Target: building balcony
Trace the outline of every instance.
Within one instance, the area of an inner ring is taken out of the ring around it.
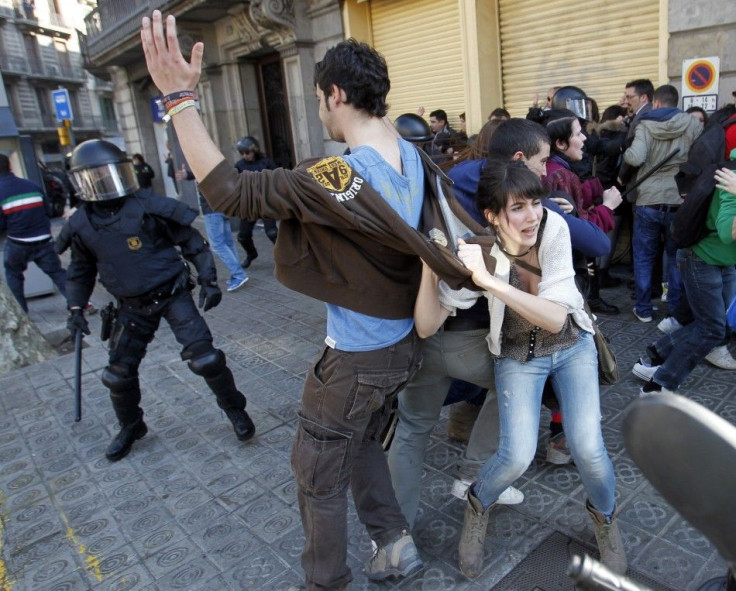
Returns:
[[[43,14],[43,19],[40,20],[32,4],[28,2],[14,2],[14,12],[13,16],[14,23],[17,29],[23,32],[30,32],[67,40],[70,38],[74,29],[73,25],[68,24],[64,15],[51,11]]]
[[[101,69],[112,65],[123,66],[140,61],[143,57],[140,41],[140,25],[142,17],[151,14],[154,9],[159,9],[165,14],[174,14],[178,18],[195,20],[199,22],[212,22],[225,17],[232,6],[243,4],[242,0],[98,0],[98,6],[85,17],[86,35],[80,41],[86,69],[98,76],[102,75]]]
[[[30,59],[18,56],[9,56],[4,54],[0,54],[0,63],[4,76],[10,77],[14,76],[28,78],[34,78],[81,85],[85,83],[86,79],[86,74],[83,68],[78,66],[54,64],[44,64],[36,59]]]
[[[16,125],[21,133],[43,133],[52,132],[56,133],[56,129],[60,124],[54,114],[46,113],[26,113],[16,118]],[[106,133],[117,132],[119,129],[117,121],[110,118],[85,114],[81,115],[75,115],[72,125],[72,130],[88,133],[93,132]]]

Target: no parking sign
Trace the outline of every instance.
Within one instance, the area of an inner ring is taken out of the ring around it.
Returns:
[[[711,112],[717,110],[717,102],[719,79],[720,61],[718,56],[683,60],[682,88],[683,104],[683,110],[693,106],[697,106]]]

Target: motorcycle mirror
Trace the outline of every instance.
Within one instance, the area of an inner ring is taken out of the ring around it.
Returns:
[[[736,427],[706,408],[682,396],[669,394],[654,394],[637,400],[628,407],[622,423],[623,438],[627,451],[646,477],[659,492],[689,523],[703,534],[714,545],[732,573],[736,572],[736,472]]]

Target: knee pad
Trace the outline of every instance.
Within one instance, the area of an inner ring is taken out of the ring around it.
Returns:
[[[111,392],[115,393],[129,391],[139,387],[137,374],[134,374],[128,367],[113,365],[108,365],[103,371],[101,378],[103,383]]]
[[[198,353],[188,359],[188,366],[191,371],[197,375],[205,377],[213,376],[222,372],[226,367],[226,361],[224,353],[220,350],[214,348],[210,345],[209,350]]]

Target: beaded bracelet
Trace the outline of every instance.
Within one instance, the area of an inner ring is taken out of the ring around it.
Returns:
[[[174,107],[167,111],[166,115],[164,116],[164,120],[167,121],[171,119],[174,115],[189,107],[196,107],[196,103],[194,100],[190,99],[189,100],[185,100],[178,103]]]
[[[161,99],[165,110],[168,112],[178,104],[187,100],[196,100],[197,96],[196,91],[188,90],[183,90],[166,95]]]

